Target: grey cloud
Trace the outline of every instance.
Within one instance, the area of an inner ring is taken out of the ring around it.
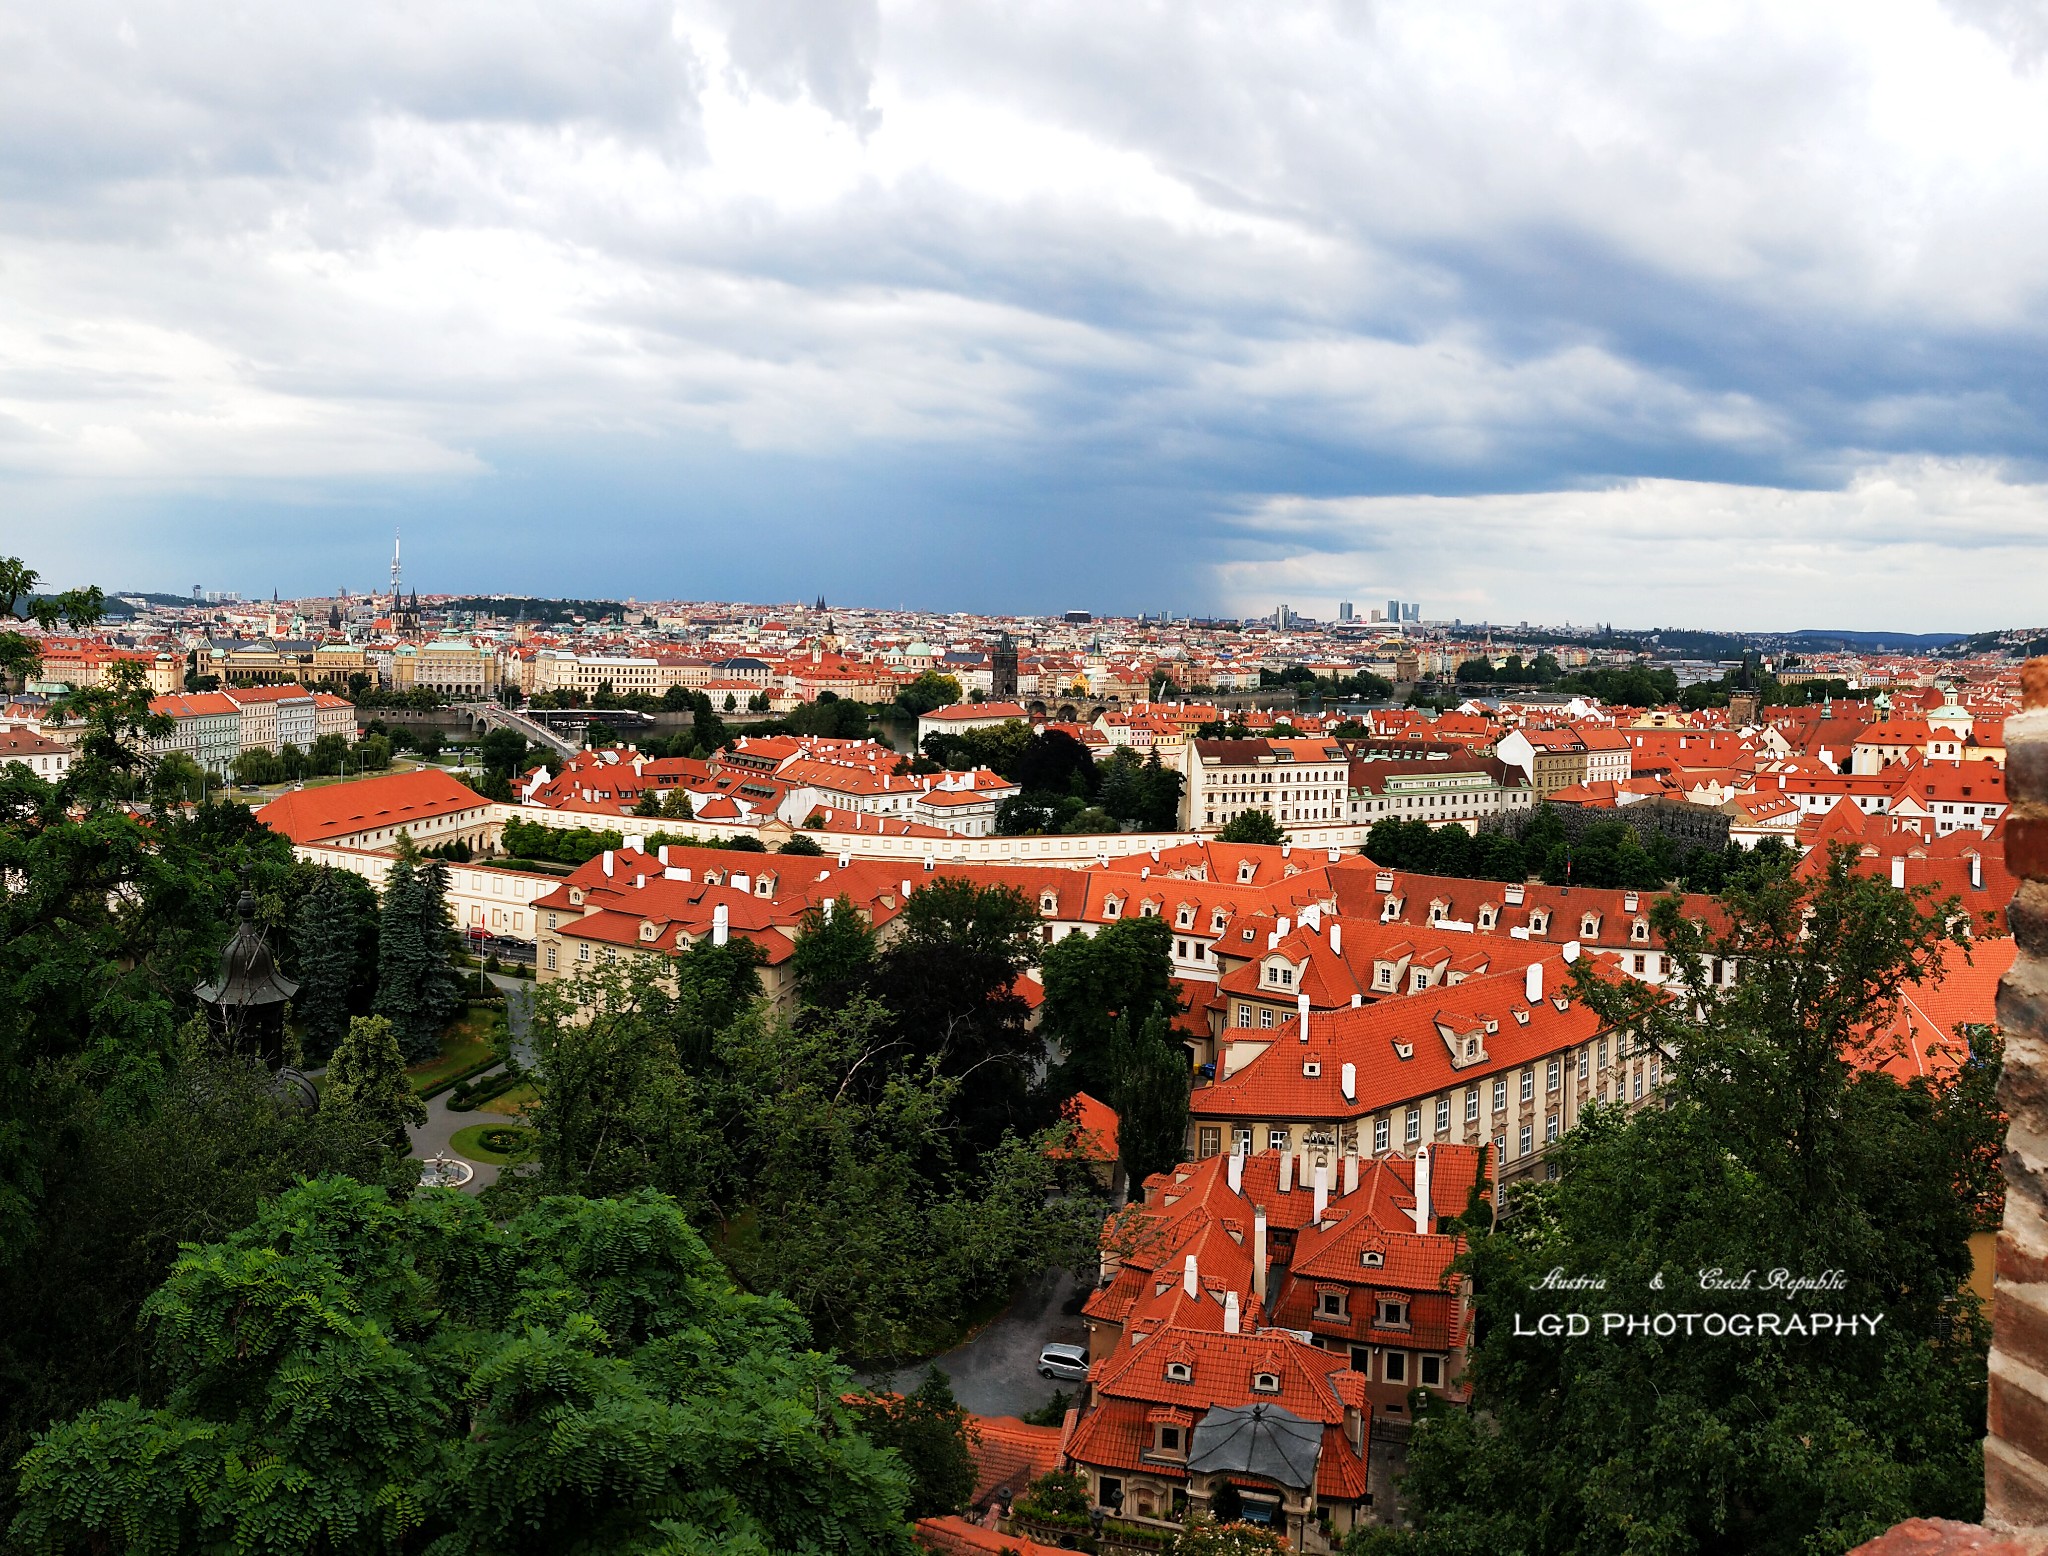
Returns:
[[[880,119],[870,100],[881,32],[878,0],[721,0],[730,25],[726,40],[731,62],[753,87],[788,102],[803,94],[837,118],[861,130],[871,130]]]

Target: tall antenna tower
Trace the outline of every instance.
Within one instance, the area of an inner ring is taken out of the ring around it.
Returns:
[[[394,550],[391,565],[391,590],[394,602],[394,608],[400,592],[401,578],[400,542],[399,531],[394,530]]]

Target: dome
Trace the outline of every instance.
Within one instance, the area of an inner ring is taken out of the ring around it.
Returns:
[[[281,976],[276,970],[273,958],[254,922],[256,905],[254,894],[245,886],[236,904],[240,925],[223,951],[214,977],[197,985],[193,992],[200,1002],[224,1011],[239,1011],[286,1003],[297,993],[298,984]]]

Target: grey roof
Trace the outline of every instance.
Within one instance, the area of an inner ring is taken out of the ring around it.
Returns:
[[[1258,1403],[1245,1406],[1211,1408],[1193,1430],[1188,1461],[1190,1472],[1220,1471],[1253,1475],[1299,1490],[1314,1485],[1323,1429],[1276,1404]]]

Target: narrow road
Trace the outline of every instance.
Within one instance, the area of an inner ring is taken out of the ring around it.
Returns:
[[[1042,1345],[1050,1340],[1086,1344],[1085,1321],[1062,1308],[1084,1289],[1067,1270],[1046,1272],[1026,1282],[1008,1308],[964,1344],[933,1360],[867,1380],[876,1389],[915,1390],[929,1364],[948,1374],[957,1401],[979,1415],[1020,1415],[1044,1407],[1058,1388],[1073,1396],[1077,1384],[1046,1381],[1037,1375],[1037,1359]]]

